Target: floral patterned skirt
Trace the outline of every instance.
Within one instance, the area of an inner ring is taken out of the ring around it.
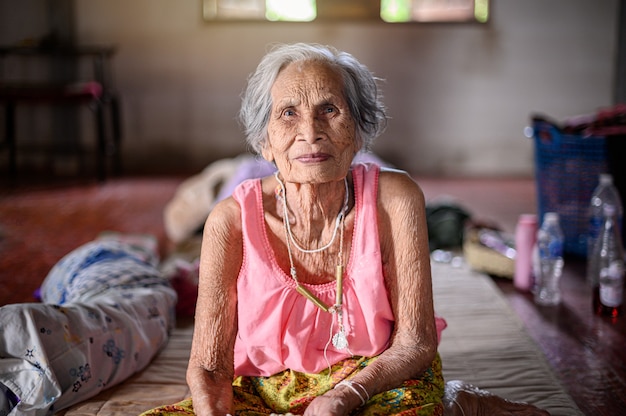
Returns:
[[[310,374],[289,370],[267,377],[238,377],[233,381],[234,403],[234,415],[239,416],[258,416],[276,414],[302,414],[313,399],[331,389],[343,380],[350,379],[361,370],[373,362],[376,358],[353,357],[342,361],[317,374]],[[374,395],[365,405],[357,409],[353,414],[363,416],[392,415],[403,416],[408,415],[431,416],[441,416],[443,412],[442,400],[444,388],[440,357],[437,356],[429,369],[424,372],[420,378],[404,382],[400,387]],[[178,416],[194,414],[192,399],[190,398],[177,403],[153,409],[142,414],[142,416]]]

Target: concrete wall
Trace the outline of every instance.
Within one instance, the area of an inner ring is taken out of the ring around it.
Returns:
[[[374,150],[385,159],[416,174],[447,176],[528,176],[533,174],[532,142],[522,135],[531,113],[542,112],[557,118],[590,112],[613,103],[618,0],[589,1],[585,0],[493,0],[490,24],[420,24],[392,25],[376,22],[274,23],[209,23],[202,20],[201,0],[75,0],[76,36],[79,42],[113,44],[119,47],[113,63],[116,84],[123,101],[125,165],[135,171],[200,170],[213,160],[247,151],[235,118],[245,81],[271,43],[300,41],[330,44],[352,53],[385,81],[383,88],[391,119],[386,133],[378,141]]]

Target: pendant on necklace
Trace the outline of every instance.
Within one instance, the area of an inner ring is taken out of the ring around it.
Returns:
[[[335,348],[341,350],[348,348],[348,341],[345,332],[343,322],[343,315],[341,305],[334,305],[337,307],[335,315],[337,319],[338,331],[333,335],[332,339],[332,343]]]
[[[333,335],[332,339],[332,343],[335,348],[342,350],[347,348],[348,346],[348,342],[344,331],[343,328],[340,331]]]

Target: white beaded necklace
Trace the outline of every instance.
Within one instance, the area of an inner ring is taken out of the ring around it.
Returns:
[[[275,176],[280,186],[282,193],[282,197],[284,209],[284,214],[287,233],[292,244],[300,251],[304,253],[317,253],[328,249],[333,243],[336,237],[339,226],[348,209],[349,193],[347,178],[344,178],[345,193],[343,206],[337,216],[333,233],[329,242],[325,245],[316,249],[305,249],[300,246],[295,239],[292,233],[289,221],[288,220],[288,212],[286,198],[286,189],[284,184],[278,175],[280,173],[276,170]]]
[[[332,344],[338,349],[344,349],[348,348],[348,343],[343,324],[343,313],[342,309],[343,299],[343,276],[344,272],[343,257],[343,251],[345,220],[345,215],[348,209],[349,191],[347,182],[347,178],[344,178],[345,190],[344,204],[337,217],[333,235],[329,243],[318,249],[310,250],[306,250],[299,247],[292,235],[289,223],[288,210],[286,199],[286,190],[284,184],[278,176],[278,171],[275,176],[280,185],[282,195],[276,195],[281,197],[283,202],[283,221],[286,237],[286,243],[290,265],[290,274],[296,285],[296,291],[309,300],[322,310],[337,316],[338,330],[332,337]],[[320,252],[328,248],[333,243],[340,224],[341,224],[340,237],[340,246],[338,254],[338,263],[336,267],[336,297],[334,306],[329,306],[305,287],[300,284],[297,277],[297,272],[294,263],[291,248],[291,243],[304,253],[313,253]]]

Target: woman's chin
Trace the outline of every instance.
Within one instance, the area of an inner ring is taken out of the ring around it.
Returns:
[[[301,163],[297,171],[292,171],[289,180],[294,182],[315,184],[322,183],[334,182],[343,180],[347,175],[349,170],[349,166],[345,168],[340,167],[335,163],[326,162],[314,163]]]

